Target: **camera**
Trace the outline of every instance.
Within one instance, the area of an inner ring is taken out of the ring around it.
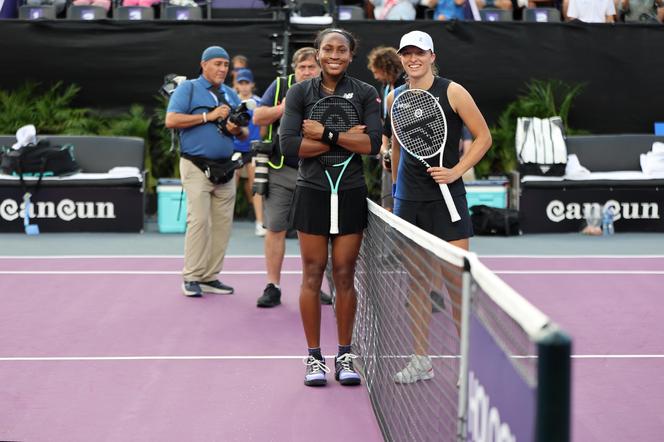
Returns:
[[[244,127],[248,126],[250,122],[252,117],[250,111],[253,111],[256,107],[256,101],[253,99],[247,99],[249,100],[242,101],[241,104],[231,111],[227,119],[229,121],[238,126]]]
[[[383,154],[382,156],[383,164],[386,169],[391,171],[392,167],[391,158],[392,151],[392,147],[389,147]]]
[[[259,141],[253,141],[251,145],[252,151],[255,155],[255,165],[254,180],[252,188],[253,193],[267,196],[268,192],[268,163],[273,151],[273,141]]]
[[[164,77],[164,81],[159,91],[163,97],[169,98],[175,90],[183,81],[187,80],[187,77],[176,74],[168,74]]]
[[[227,136],[233,136],[227,130],[226,126],[227,120],[238,126],[243,127],[248,127],[252,117],[250,111],[256,108],[257,105],[255,99],[249,99],[241,102],[236,108],[232,109],[226,118],[217,120],[216,124],[219,132]]]

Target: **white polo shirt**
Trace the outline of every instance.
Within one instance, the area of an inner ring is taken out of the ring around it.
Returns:
[[[574,18],[587,23],[606,23],[606,16],[615,15],[616,13],[613,0],[570,0],[567,12],[567,16],[570,18]]]

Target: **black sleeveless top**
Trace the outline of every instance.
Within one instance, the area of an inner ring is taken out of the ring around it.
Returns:
[[[442,198],[440,187],[427,172],[424,164],[409,154],[401,146],[397,177],[397,187],[395,197],[402,200],[419,201],[434,201]],[[452,110],[446,93],[451,81],[440,77],[435,77],[432,85],[428,92],[438,99],[446,118],[447,126],[447,137],[443,157],[443,166],[450,169],[459,162],[459,145],[462,134],[463,122],[457,113]],[[448,185],[450,192],[453,196],[465,195],[465,189],[462,179],[460,178]],[[433,167],[439,166],[439,157],[437,155],[426,160]],[[395,89],[395,98],[406,89],[407,84]]]

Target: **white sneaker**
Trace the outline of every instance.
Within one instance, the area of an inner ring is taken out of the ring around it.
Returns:
[[[260,222],[256,222],[255,227],[255,235],[260,237],[264,237],[265,236],[267,231]]]
[[[430,357],[428,356],[416,355],[412,355],[407,365],[400,371],[396,373],[393,377],[394,382],[400,384],[407,384],[414,383],[420,380],[426,380],[434,378],[434,373]]]

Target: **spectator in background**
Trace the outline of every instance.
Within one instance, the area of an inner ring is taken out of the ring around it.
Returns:
[[[512,0],[477,0],[476,3],[479,9],[488,8],[493,8],[505,10],[512,10],[514,6]]]
[[[414,20],[416,16],[416,11],[415,6],[420,0],[370,0],[374,7],[374,17],[378,20]]]
[[[177,87],[169,100],[165,121],[166,128],[179,130],[181,153],[179,168],[183,187],[187,195],[187,226],[185,238],[182,293],[187,297],[200,297],[203,293],[232,294],[234,289],[218,280],[231,232],[236,192],[235,182],[231,177],[225,182],[216,184],[211,181],[203,170],[230,161],[234,148],[233,138],[245,139],[249,131],[226,120],[232,109],[240,104],[240,99],[234,90],[223,84],[229,70],[230,57],[225,49],[219,46],[210,46],[201,55],[201,75],[193,80],[187,80]]]
[[[230,84],[234,84],[235,79],[237,71],[241,69],[248,69],[249,65],[248,58],[243,55],[235,55],[231,61],[231,74],[228,79],[230,82]]]
[[[255,217],[255,234],[258,236],[265,236],[265,229],[263,226],[262,203],[262,199],[261,195],[254,195],[252,190],[254,178],[255,166],[253,163],[248,163],[242,168],[236,171],[236,182],[240,182],[244,178],[244,192],[247,202],[253,206]],[[235,73],[234,88],[242,101],[253,99],[257,105],[260,101],[260,98],[254,94],[255,83],[252,71],[246,68],[239,68]],[[251,151],[251,142],[261,140],[261,127],[250,121],[248,127],[249,135],[247,139],[240,140],[236,138],[234,141],[235,151],[244,153]],[[253,117],[253,111],[249,111],[250,115]]]
[[[434,20],[444,21],[453,20],[462,20],[465,18],[464,11],[464,5],[467,0],[428,0],[428,6],[434,8]]]
[[[616,12],[613,0],[563,0],[563,13],[569,21],[577,20],[588,23],[613,23]]]
[[[664,14],[664,0],[618,0],[618,14],[622,21],[627,22],[661,22]]]
[[[162,2],[159,0],[123,0],[122,2],[122,6],[133,6],[150,7],[157,6]],[[159,12],[157,7],[155,10],[155,15]]]
[[[387,97],[394,89],[404,83],[404,71],[399,57],[395,48],[380,46],[371,50],[368,56],[368,69],[372,72],[373,78],[382,84],[381,90],[383,131],[380,155],[384,160],[383,164],[381,180],[381,206],[391,211],[393,207],[391,165],[389,158],[391,154],[391,125],[388,118]]]

